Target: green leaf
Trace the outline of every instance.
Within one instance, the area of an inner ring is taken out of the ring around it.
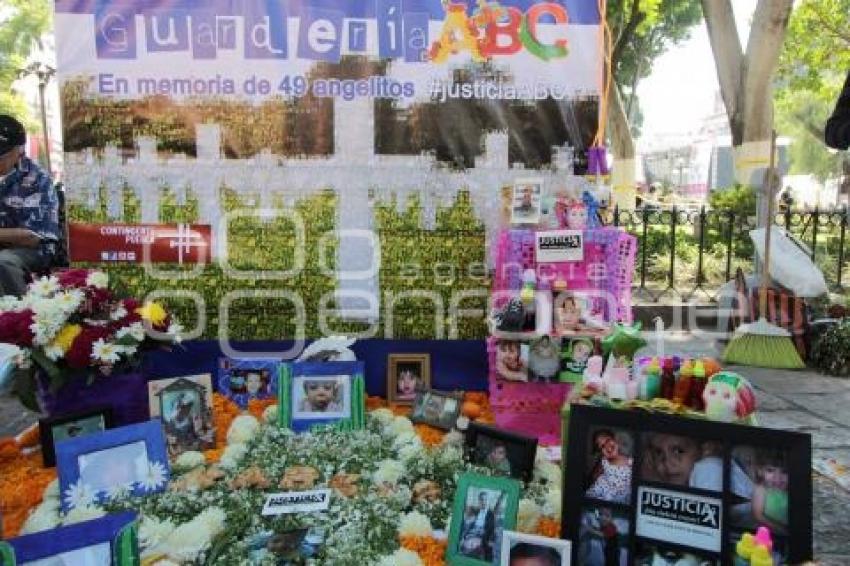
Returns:
[[[51,381],[58,377],[61,377],[61,370],[56,364],[45,355],[43,350],[36,348],[31,351],[31,356],[34,362],[47,374]]]

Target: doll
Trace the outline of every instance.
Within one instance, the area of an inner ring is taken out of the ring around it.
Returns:
[[[567,228],[574,230],[583,230],[587,227],[588,217],[587,209],[584,203],[580,201],[574,201],[569,204],[567,211]]]
[[[706,385],[703,395],[706,415],[709,419],[727,422],[741,422],[745,424],[753,424],[756,402],[754,390],[748,381],[736,373],[724,371],[712,376]]]

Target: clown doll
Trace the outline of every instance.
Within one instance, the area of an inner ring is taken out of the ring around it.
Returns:
[[[727,422],[738,422],[744,424],[756,425],[755,419],[756,397],[751,384],[743,377],[733,372],[723,371],[712,376],[706,385],[703,395],[706,415],[709,419]]]

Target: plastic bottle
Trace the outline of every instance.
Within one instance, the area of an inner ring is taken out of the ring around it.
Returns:
[[[705,404],[703,399],[703,395],[707,382],[704,365],[701,360],[697,359],[694,363],[693,368],[693,377],[690,389],[690,393],[687,401],[687,405],[694,410],[701,411],[705,411]]]
[[[661,397],[672,400],[674,393],[676,380],[673,368],[673,360],[670,358],[664,358],[663,367],[661,375]]]
[[[644,382],[641,394],[641,398],[645,400],[651,400],[659,396],[661,387],[661,373],[658,357],[653,357],[646,368],[644,376]]]
[[[690,392],[693,375],[693,363],[689,360],[685,360],[682,364],[679,371],[679,376],[675,385],[673,399],[676,403],[683,404],[687,403],[690,398]]]

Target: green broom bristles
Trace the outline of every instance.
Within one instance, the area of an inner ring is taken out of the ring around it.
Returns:
[[[761,319],[757,322],[749,325],[742,325],[727,346],[723,355],[723,362],[728,363],[776,369],[804,369],[805,365],[787,332]]]

